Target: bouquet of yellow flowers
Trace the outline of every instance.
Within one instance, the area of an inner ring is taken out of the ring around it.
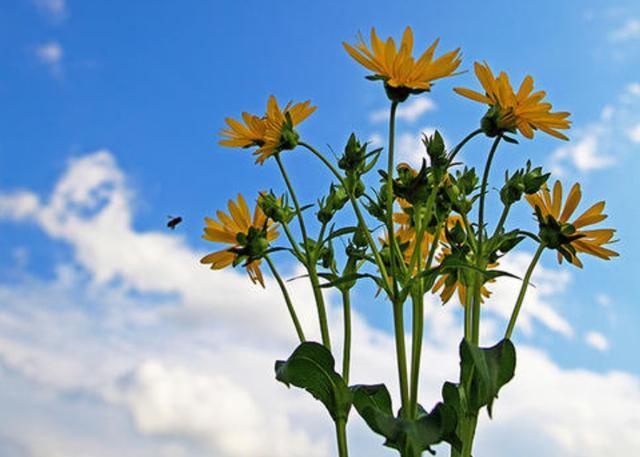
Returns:
[[[451,456],[471,457],[479,412],[486,407],[489,414],[500,389],[514,377],[517,353],[511,339],[535,266],[545,250],[556,250],[558,260],[582,267],[580,256],[587,254],[608,260],[618,254],[607,246],[614,241],[615,229],[590,227],[605,220],[604,201],[595,204],[574,217],[582,196],[580,184],[574,184],[564,199],[562,183],[549,184],[550,174],[528,162],[522,168],[507,173],[498,195],[503,210],[495,224],[485,220],[485,202],[489,195],[489,174],[501,142],[518,144],[517,134],[531,140],[538,131],[566,141],[565,131],[570,128],[569,112],[554,112],[543,90],[535,90],[532,76],[526,76],[516,91],[504,71],[495,76],[487,63],[475,63],[474,70],[482,89],[454,88],[455,93],[487,106],[478,128],[450,148],[437,131],[423,139],[425,153],[419,168],[394,161],[395,115],[400,103],[433,89],[434,81],[458,75],[461,64],[460,48],[436,56],[437,40],[416,59],[412,31],[407,27],[398,48],[392,37],[383,42],[372,28],[369,46],[361,35],[355,44],[344,43],[344,48],[353,59],[373,73],[365,78],[381,84],[390,102],[388,148],[372,148],[352,133],[335,163],[301,138],[297,128],[316,110],[309,101],[281,106],[272,95],[263,114],[242,113],[242,120],[227,118],[220,145],[253,150],[258,164],[276,163],[287,191],[282,194],[262,192],[249,204],[242,195],[228,202],[228,213],[218,211],[215,218],[206,218],[205,240],[228,245],[200,260],[214,270],[237,265],[246,269],[252,281],[264,287],[263,260],[279,286],[300,344],[287,359],[275,363],[276,380],[303,389],[323,403],[336,427],[338,456],[348,456],[346,425],[353,408],[373,432],[384,437],[384,445],[396,449],[401,455],[415,457],[443,442],[451,447]],[[351,349],[351,290],[363,281],[372,281],[393,314],[400,407],[395,411],[385,384],[349,385]],[[419,403],[425,296],[433,293],[444,305],[455,295],[464,308],[464,329],[459,347],[460,379],[443,382],[442,401],[428,410]],[[484,301],[490,298],[491,283],[503,276],[517,277],[499,268],[500,259],[525,240],[538,246],[524,278],[503,338],[491,347],[480,346],[481,311]],[[273,257],[289,254],[304,267],[315,298],[321,342],[308,341],[295,307]],[[328,169],[334,178],[316,205],[301,205],[283,161],[286,151],[301,149]],[[323,291],[332,288],[341,294],[344,326],[340,369],[336,368]],[[480,173],[460,162],[461,151],[468,142],[486,137],[490,140],[486,163]],[[511,209],[525,198],[539,226],[532,231],[507,226]],[[379,186],[368,189],[364,182],[386,153],[386,168],[378,170]],[[352,225],[340,225],[334,216],[350,207]],[[409,354],[405,341],[405,314],[411,317]],[[336,253],[335,240],[342,239],[345,250]],[[286,246],[276,246],[282,232]]]

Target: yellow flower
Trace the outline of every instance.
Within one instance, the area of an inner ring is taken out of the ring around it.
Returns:
[[[432,291],[434,294],[440,292],[440,297],[443,303],[447,303],[452,297],[456,291],[461,305],[465,306],[467,295],[467,287],[460,277],[460,273],[464,270],[455,271],[444,273],[436,282],[433,287]],[[446,256],[451,253],[451,249],[446,245],[437,256],[437,262],[442,262]],[[483,303],[485,299],[490,297],[491,293],[487,287],[484,284],[481,289],[481,303]],[[496,268],[498,263],[488,264],[487,269]],[[495,281],[495,279],[487,281],[490,283]]]
[[[225,121],[228,127],[221,129],[220,135],[224,138],[218,142],[222,146],[238,148],[245,148],[263,145],[265,140],[266,123],[264,119],[246,112],[242,112],[242,117],[244,124],[234,119],[227,117]]]
[[[454,88],[455,93],[487,105],[497,111],[496,127],[500,130],[507,131],[519,130],[521,134],[529,139],[533,138],[534,130],[540,130],[557,138],[568,140],[568,137],[557,130],[570,128],[570,122],[567,118],[571,114],[567,112],[551,112],[552,104],[542,101],[547,94],[543,91],[533,92],[533,80],[532,76],[526,76],[520,86],[517,93],[515,93],[505,72],[501,72],[496,79],[493,74],[488,64],[482,64],[475,62],[475,73],[485,92],[484,94],[465,88]]]
[[[212,269],[222,269],[238,261],[240,256],[238,250],[245,247],[238,239],[250,237],[252,232],[266,232],[264,239],[267,243],[276,239],[280,235],[276,230],[277,226],[268,221],[260,207],[256,206],[252,218],[248,206],[242,195],[238,193],[237,202],[229,199],[228,206],[229,214],[217,210],[217,221],[209,217],[205,218],[206,225],[203,238],[209,241],[231,245],[231,247],[214,252],[203,257],[200,262],[204,264],[210,264]],[[258,281],[264,288],[264,281],[260,266],[260,259],[253,260],[249,258],[248,262],[245,266],[250,278],[254,284]]]
[[[281,149],[292,149],[297,143],[297,135],[292,129],[302,122],[316,110],[316,106],[311,106],[311,102],[308,100],[304,102],[293,104],[291,101],[281,110],[274,96],[270,96],[268,102],[265,120],[266,126],[266,130],[264,136],[264,143],[253,154],[258,156],[256,163],[262,164],[268,158]],[[286,144],[292,138],[283,138],[283,134],[288,130],[295,136],[295,144]],[[293,125],[287,126],[287,112]]]
[[[231,118],[226,118],[227,127],[222,129],[220,134],[224,138],[219,141],[220,146],[246,148],[257,146],[258,148],[253,154],[258,156],[256,163],[262,164],[269,157],[281,150],[295,147],[298,137],[293,128],[304,120],[315,111],[316,107],[312,106],[310,101],[294,104],[290,102],[281,110],[274,96],[269,96],[266,114],[262,117],[245,112],[241,113],[244,123]],[[291,121],[291,126],[287,120],[287,112]]]
[[[352,58],[375,74],[372,79],[383,79],[386,85],[395,88],[405,88],[418,92],[429,91],[434,80],[454,75],[461,62],[460,49],[448,52],[434,60],[434,54],[439,38],[416,60],[412,55],[413,47],[413,36],[411,28],[406,27],[399,50],[391,36],[384,43],[376,34],[374,27],[371,32],[371,49],[368,48],[361,33],[354,47],[343,41],[343,46]]]
[[[575,183],[572,187],[563,206],[563,192],[561,182],[555,181],[552,194],[546,185],[536,194],[526,196],[528,202],[534,209],[538,208],[543,217],[551,216],[554,220],[561,224],[570,224],[575,230],[574,236],[581,236],[569,243],[573,250],[565,250],[569,262],[579,267],[584,266],[575,254],[582,253],[592,255],[605,260],[618,256],[618,253],[603,246],[614,242],[615,229],[598,229],[584,230],[585,227],[596,224],[606,219],[607,215],[602,213],[605,207],[605,201],[597,202],[570,223],[569,220],[575,211],[582,197],[580,183]],[[558,261],[562,263],[563,255],[558,251]]]

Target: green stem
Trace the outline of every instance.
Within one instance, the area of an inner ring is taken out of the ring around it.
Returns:
[[[419,388],[419,379],[421,360],[424,329],[424,282],[420,281],[418,288],[418,293],[412,297],[413,308],[412,349],[410,393],[410,413],[412,418],[416,417],[417,411]],[[434,238],[429,250],[428,256],[425,266],[425,270],[430,268],[433,261],[439,240],[439,234],[443,224],[438,224]],[[418,262],[418,271],[421,267],[420,262]]]
[[[510,339],[512,335],[523,301],[525,297],[532,274],[546,246],[541,242],[527,270],[515,305],[505,334],[505,339]]]
[[[370,248],[374,256],[378,268],[383,279],[385,285],[389,284],[389,277],[374,240],[367,226],[357,200],[350,192],[348,194],[350,202],[352,206],[361,229],[364,233]],[[299,145],[306,148],[322,161],[335,176],[343,187],[347,188],[345,181],[338,171],[325,156],[311,146],[303,142],[298,142]]]
[[[409,393],[407,375],[407,366],[406,351],[404,335],[404,320],[402,303],[398,304],[394,302],[393,304],[394,332],[395,336],[396,354],[401,400],[403,415],[406,416],[408,412],[409,398]]]
[[[472,300],[473,296],[471,292],[473,289],[469,287],[465,296],[464,311],[464,337],[467,341],[471,341],[472,337],[471,338],[473,325],[472,326],[473,317]]]
[[[410,395],[409,403],[410,407],[409,418],[415,418],[417,411],[419,383],[419,376],[421,359],[421,355],[424,327],[424,296],[421,286],[420,291],[416,294],[412,295],[412,302],[413,306],[412,315],[413,320],[412,337],[411,370]]]
[[[342,376],[346,384],[348,385],[349,379],[350,364],[351,344],[351,314],[350,291],[345,289],[342,293],[343,303],[344,333],[342,369]]]
[[[296,332],[300,341],[300,342],[304,342],[306,339],[301,325],[298,318],[294,307],[288,292],[286,288],[285,284],[271,259],[268,255],[265,255],[265,259],[270,268],[272,273],[276,280],[280,288],[286,303],[287,308],[289,312],[291,318],[294,324]]]
[[[502,229],[505,223],[512,205],[510,204],[509,204],[504,206],[503,210],[497,225],[494,232],[494,236],[499,233]]]
[[[313,292],[317,307],[320,328],[323,345],[331,351],[331,347],[326,309],[324,302],[324,298],[321,291],[315,263],[315,258],[311,258],[307,233],[299,203],[293,187],[284,167],[279,154],[275,154],[275,158],[295,207],[296,213],[299,223],[305,249],[308,270]]]
[[[296,255],[302,263],[306,266],[306,259],[304,254],[300,250],[293,236],[287,223],[284,222],[281,224],[284,230],[286,236],[292,248]]]
[[[453,161],[455,157],[459,152],[465,144],[478,134],[482,133],[482,129],[477,129],[468,135],[459,143],[452,150],[449,156],[447,167],[448,168]]]
[[[346,420],[342,419],[338,419],[336,422],[336,434],[338,449],[338,453],[339,457],[348,457],[348,450],[346,432]]]
[[[395,239],[393,217],[393,176],[394,154],[395,130],[395,119],[398,102],[392,101],[390,108],[388,159],[387,165],[386,198],[387,228],[389,240],[390,251],[390,262],[392,293],[393,313],[398,372],[400,388],[403,415],[405,416],[409,413],[408,409],[409,405],[409,395],[407,365],[404,332],[404,327],[403,304],[397,301],[398,293],[398,284],[395,276],[396,254],[394,247],[395,243]]]
[[[477,412],[467,417],[466,421],[465,434],[463,438],[463,444],[462,451],[460,455],[462,457],[471,457],[476,428],[477,426],[478,415]]]
[[[390,109],[389,132],[388,161],[387,165],[386,196],[387,227],[390,250],[390,263],[392,287],[394,297],[398,296],[398,285],[395,276],[395,239],[393,217],[393,205],[394,201],[393,194],[393,176],[394,154],[395,130],[395,119],[398,102],[392,101]]]
[[[483,269],[485,261],[483,250],[484,226],[484,211],[488,180],[492,162],[501,138],[499,135],[494,141],[490,151],[488,155],[483,174],[480,195],[478,221],[478,237],[476,253],[476,266]],[[474,344],[479,344],[480,311],[481,305],[481,293],[483,282],[482,273],[476,273],[474,284],[474,293],[472,323],[472,332],[471,339]]]

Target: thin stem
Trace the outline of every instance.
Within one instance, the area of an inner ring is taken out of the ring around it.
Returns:
[[[479,258],[483,257],[481,248],[483,240],[484,228],[484,218],[485,200],[487,189],[488,180],[493,159],[497,150],[501,138],[499,135],[494,141],[488,155],[483,174],[479,204],[478,223],[478,246]]]
[[[298,200],[293,187],[284,167],[279,154],[275,154],[275,158],[295,207],[296,213],[299,223],[306,255],[307,263],[307,267],[317,308],[320,328],[323,345],[331,351],[331,347],[326,309],[324,302],[324,298],[321,291],[314,258],[310,254],[308,237],[303,217]]]
[[[360,227],[364,233],[370,248],[371,249],[382,277],[385,285],[389,284],[389,278],[384,264],[381,258],[374,240],[367,226],[357,200],[349,191],[348,193],[349,199],[358,220]],[[299,145],[306,148],[322,161],[334,175],[343,186],[347,188],[345,181],[338,171],[325,156],[311,146],[303,142],[298,142]]]
[[[280,288],[286,303],[287,308],[289,312],[291,318],[294,324],[296,332],[300,341],[300,342],[304,342],[306,339],[301,325],[298,318],[294,307],[288,292],[286,288],[285,284],[271,259],[268,255],[265,255],[265,259],[270,268],[272,273],[276,280]]]
[[[494,236],[499,233],[502,229],[505,223],[512,205],[508,204],[509,205],[505,205],[502,212],[499,220],[494,232]]]
[[[510,339],[512,335],[523,301],[525,297],[532,274],[546,246],[541,242],[527,270],[515,305],[505,334],[505,339]]]
[[[452,150],[449,156],[447,167],[452,163],[455,157],[459,152],[465,144],[478,134],[482,133],[482,129],[477,129],[468,135],[459,143]]]
[[[387,230],[389,239],[390,253],[391,282],[393,295],[392,301],[393,305],[394,326],[399,380],[403,415],[408,415],[409,397],[408,379],[404,327],[403,304],[397,301],[398,293],[398,284],[395,277],[396,253],[394,248],[395,244],[395,239],[393,217],[393,176],[394,154],[395,130],[395,119],[398,102],[392,101],[390,108],[388,158],[387,167],[386,196]]]
[[[424,331],[424,282],[420,280],[418,293],[412,297],[413,309],[412,349],[410,393],[410,413],[412,418],[416,417],[417,411],[419,388],[419,379]],[[437,229],[429,251],[425,266],[425,270],[430,268],[433,261],[439,240],[439,234],[443,223],[437,225]],[[418,270],[420,270],[420,261],[418,264]]]
[[[350,364],[351,344],[351,314],[350,293],[349,289],[342,292],[343,304],[344,334],[343,349],[342,372],[342,376],[346,384],[348,385],[349,379]]]
[[[346,433],[346,421],[343,419],[338,419],[336,422],[336,434],[338,449],[338,453],[339,457],[348,457],[348,449]]]
[[[464,337],[467,341],[471,341],[471,339],[473,324],[472,326],[473,317],[472,300],[473,296],[472,292],[473,288],[468,288],[465,295],[464,312]]]
[[[304,254],[300,250],[293,236],[287,223],[283,223],[281,224],[284,230],[286,236],[293,250],[298,258],[302,262],[306,265],[306,259]]]
[[[485,261],[483,250],[484,226],[484,211],[488,180],[492,162],[501,138],[499,135],[495,140],[488,155],[483,174],[480,195],[478,219],[478,237],[476,253],[476,266],[483,269]],[[474,293],[472,323],[472,329],[471,340],[476,346],[479,342],[479,337],[481,298],[481,292],[483,283],[481,273],[476,273],[474,284]]]
[[[398,287],[395,275],[395,239],[393,217],[393,205],[394,201],[393,194],[393,176],[394,154],[395,130],[395,118],[398,102],[392,101],[390,109],[388,159],[387,167],[386,196],[387,227],[390,250],[390,261],[392,286],[394,297],[398,295]]]

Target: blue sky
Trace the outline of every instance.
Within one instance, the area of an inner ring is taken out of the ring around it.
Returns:
[[[28,423],[37,416],[37,428],[0,428],[0,449],[13,449],[7,455],[49,455],[11,434],[46,430],[51,449],[82,449],[88,455],[102,455],[106,434],[88,432],[86,442],[71,444],[75,432],[109,423],[114,436],[125,436],[118,450],[123,456],[157,452],[242,456],[244,450],[199,438],[200,424],[182,434],[168,423],[149,422],[149,412],[160,400],[139,394],[146,382],[173,378],[177,385],[226,382],[203,370],[204,362],[225,354],[190,355],[202,340],[212,344],[229,328],[238,328],[246,352],[255,347],[250,313],[258,311],[217,303],[233,294],[213,292],[211,310],[183,276],[191,274],[201,282],[242,284],[242,303],[258,299],[278,307],[277,297],[253,290],[242,275],[204,273],[189,261],[208,248],[200,238],[202,219],[239,192],[249,195],[268,187],[282,189],[273,163],[255,166],[249,152],[219,148],[216,135],[226,116],[262,111],[270,93],[282,100],[311,100],[319,108],[300,130],[305,140],[322,148],[328,144],[339,150],[353,130],[364,139],[386,138],[386,127],[375,114],[388,105],[381,87],[362,78],[367,73],[347,56],[340,43],[375,25],[380,34],[399,36],[406,25],[413,26],[418,48],[441,36],[441,50],[462,47],[464,70],[477,60],[487,60],[495,70],[506,69],[514,82],[530,73],[557,109],[573,112],[570,144],[543,136],[501,149],[494,172],[496,186],[506,167],[521,166],[528,157],[567,180],[582,182],[585,204],[607,199],[608,223],[618,229],[620,258],[610,262],[586,261],[584,271],[556,264],[554,255],[544,256],[537,294],[531,300],[530,329],[516,336],[528,350],[558,373],[586,372],[606,388],[616,386],[621,373],[640,399],[636,327],[640,321],[635,284],[640,258],[635,226],[640,210],[633,202],[640,147],[640,7],[633,1],[536,2],[419,2],[262,2],[82,2],[70,0],[15,0],[0,7],[0,253],[0,379],[15,390],[9,406]],[[451,87],[477,85],[471,72],[440,82],[398,122],[400,157],[415,161],[420,132],[437,128],[453,143],[477,126],[483,108],[452,93]],[[299,150],[285,157],[304,202],[315,201],[329,176]],[[364,290],[356,303],[366,335],[388,336],[389,313],[382,303],[371,304]],[[101,381],[74,384],[72,374],[91,378],[91,362],[73,367],[75,345],[114,362]],[[479,138],[464,153],[464,159],[478,166],[490,143]],[[609,448],[574,448],[552,433],[557,441],[548,452],[576,455]],[[161,331],[174,336],[182,346],[163,358],[163,342],[146,336]],[[181,214],[185,221],[174,234],[163,229],[168,214]],[[529,209],[521,205],[513,221],[534,228]],[[289,340],[277,331],[272,351],[282,357]],[[210,315],[215,337],[194,323],[203,314]],[[532,246],[525,246],[510,266],[520,269]],[[365,450],[371,441],[357,428],[355,441]],[[294,423],[301,411],[287,408],[282,420]],[[52,325],[68,325],[65,316],[73,320],[68,333],[51,330]],[[488,313],[502,329],[500,305]],[[256,398],[266,388],[250,385],[247,391]],[[513,438],[515,448],[526,441],[523,430]],[[511,296],[508,284],[494,294],[499,298]],[[121,247],[117,240],[130,240],[140,250]],[[629,450],[640,450],[639,442],[628,439]],[[65,425],[52,425],[56,416],[65,416]],[[445,345],[434,336],[433,351]],[[511,430],[505,421],[496,430]],[[10,420],[0,414],[0,425]]]

